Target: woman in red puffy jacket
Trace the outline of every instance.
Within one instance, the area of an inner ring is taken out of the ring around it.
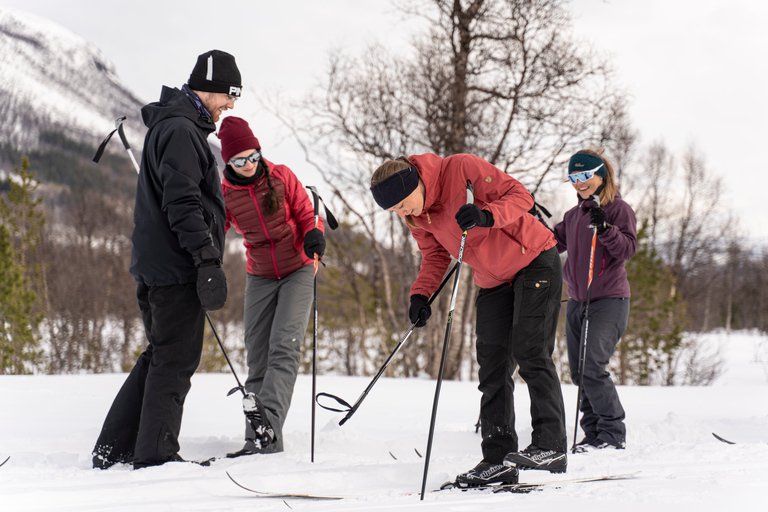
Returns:
[[[562,270],[552,233],[528,212],[534,205],[533,198],[521,183],[477,156],[461,154],[443,158],[433,154],[422,154],[388,161],[378,168],[371,180],[371,192],[379,206],[404,218],[423,257],[418,275],[411,288],[409,319],[419,327],[424,326],[431,313],[427,300],[437,289],[451,262],[458,254],[463,231],[468,232],[462,261],[472,267],[474,280],[480,289],[477,299],[476,346],[479,369],[479,389],[482,393],[481,418],[483,460],[473,469],[457,476],[457,485],[466,486],[518,482],[518,469],[541,469],[563,473],[567,466],[564,408],[559,379],[552,359],[562,286]],[[518,451],[518,437],[514,428],[513,373],[519,365],[519,375],[526,381],[531,401],[532,440],[526,450]],[[469,179],[474,188],[474,204],[467,204],[466,184]]]
[[[286,166],[272,164],[262,157],[260,144],[244,119],[230,116],[223,119],[219,132],[222,148],[222,157],[226,165],[222,184],[226,210],[226,229],[232,226],[243,236],[247,259],[244,317],[245,341],[249,373],[245,385],[244,409],[247,417],[244,448],[227,456],[235,457],[257,453],[270,453],[283,451],[282,427],[290,405],[299,364],[300,350],[312,305],[314,276],[313,265],[315,254],[321,257],[325,249],[322,219],[315,227],[314,210],[306,191],[294,173]]]

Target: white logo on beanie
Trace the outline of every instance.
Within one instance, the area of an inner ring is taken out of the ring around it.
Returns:
[[[229,95],[236,96],[241,96],[241,87],[234,86],[230,86]]]
[[[207,65],[206,80],[211,81],[213,80],[213,55],[210,55],[207,60]]]

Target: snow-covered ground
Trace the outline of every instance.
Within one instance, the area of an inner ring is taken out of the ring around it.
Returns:
[[[564,485],[525,495],[449,492],[429,493],[423,502],[419,500],[424,461],[416,452],[425,453],[435,381],[412,379],[381,379],[356,414],[343,426],[337,426],[341,415],[318,408],[315,461],[310,463],[310,377],[300,375],[285,432],[285,453],[216,461],[208,468],[182,462],[135,471],[124,465],[104,471],[91,469],[90,451],[112,400],[125,375],[29,376],[0,376],[0,462],[10,455],[10,460],[0,468],[0,510],[5,511],[259,511],[263,510],[358,511],[420,510],[469,512],[510,511],[561,512],[565,510],[680,511],[764,510],[768,488],[768,337],[751,333],[716,334],[727,366],[723,375],[710,387],[624,387],[619,389],[627,414],[627,450],[571,455],[565,476],[533,471],[521,472],[521,481],[542,481],[639,472],[633,480]],[[181,438],[181,456],[192,459],[220,456],[241,446],[242,416],[239,398],[225,396],[234,381],[229,374],[196,374],[187,402]],[[480,402],[475,382],[443,382],[427,488],[431,490],[480,461],[479,436],[473,432]],[[352,495],[357,497],[336,501],[314,501],[258,497],[235,486],[225,472],[247,485],[261,490]],[[368,383],[369,378],[319,376],[318,388],[354,402]],[[518,425],[522,448],[530,441],[529,402],[524,384],[516,390]],[[569,436],[573,431],[575,386],[564,385]],[[730,446],[713,438],[712,431],[737,443]]]

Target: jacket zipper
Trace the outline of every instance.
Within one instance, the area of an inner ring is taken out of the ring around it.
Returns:
[[[261,223],[264,231],[265,236],[270,243],[270,252],[274,270],[276,275],[277,279],[281,278],[277,265],[274,253],[274,240],[272,240],[268,233],[266,225],[261,213],[256,196],[254,188],[250,187],[249,189],[249,193],[253,200]]]

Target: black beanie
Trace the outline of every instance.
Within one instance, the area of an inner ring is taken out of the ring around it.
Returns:
[[[199,56],[196,64],[189,78],[188,83],[193,90],[226,94],[240,98],[242,89],[241,76],[234,58],[231,54],[218,50],[212,50]]]

